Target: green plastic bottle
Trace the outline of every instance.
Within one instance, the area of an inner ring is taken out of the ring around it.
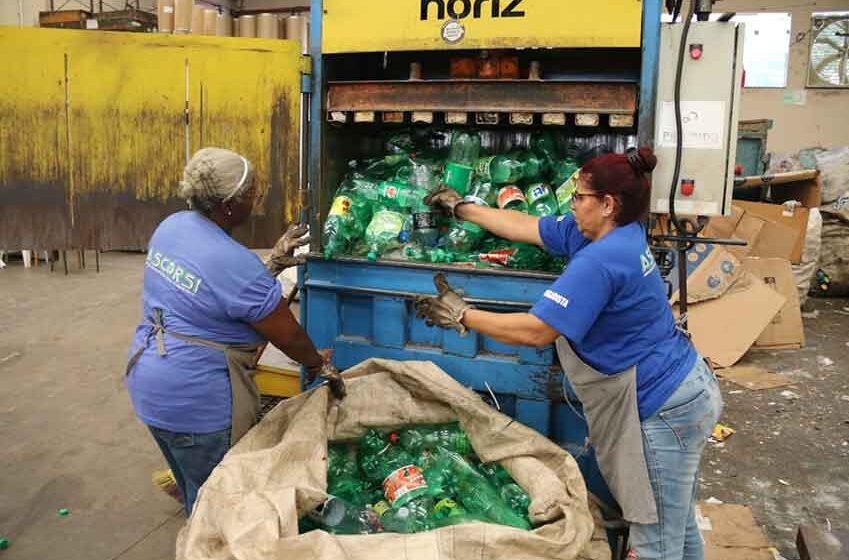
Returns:
[[[558,162],[555,167],[554,180],[554,185],[556,185],[555,193],[558,205],[559,214],[565,216],[572,213],[572,201],[574,192],[577,190],[580,170],[577,164],[574,160],[568,158]]]
[[[472,222],[460,220],[452,220],[445,238],[445,243],[448,250],[454,253],[468,254],[475,249],[487,233],[482,227]],[[483,206],[490,207],[494,206],[496,202],[496,189],[492,183],[475,178],[468,193],[464,198],[466,201]]]
[[[413,500],[399,506],[391,508],[385,512],[381,518],[381,522],[385,531],[395,533],[408,534],[426,531],[437,528],[431,518],[430,511],[432,508],[432,499],[428,497],[424,497],[419,499]]]
[[[527,213],[529,209],[527,199],[522,189],[515,185],[511,184],[502,187],[498,190],[497,197],[497,204],[500,209],[515,210]]]
[[[425,450],[435,450],[438,446],[461,455],[467,455],[474,452],[468,437],[458,424],[447,424],[445,425],[423,425],[407,427],[399,431],[399,442],[405,449],[414,454],[418,454]]]
[[[365,241],[368,249],[367,258],[372,261],[376,260],[385,252],[400,246],[401,242],[400,238],[401,234],[405,229],[406,216],[399,212],[385,208],[375,212],[368,226],[365,231]]]
[[[513,150],[507,155],[518,161],[522,164],[522,178],[526,181],[533,182],[543,180],[549,169],[548,162],[531,150]]]
[[[348,251],[357,240],[362,239],[365,230],[372,218],[373,210],[373,201],[377,199],[377,183],[360,176],[345,178],[337,191],[322,230],[322,240],[325,258],[330,258]]]
[[[539,248],[532,245],[520,243],[516,243],[509,246],[478,255],[478,260],[500,265],[509,268],[531,270],[541,270],[546,262],[546,254]]]
[[[509,505],[514,512],[525,517],[528,515],[528,510],[530,503],[530,497],[516,482],[512,482],[503,486],[498,490],[503,501]]]
[[[478,175],[482,180],[491,182],[499,185],[516,183],[524,177],[524,164],[517,159],[506,155],[497,155],[481,158],[477,162],[475,170]]]
[[[555,139],[550,131],[532,133],[530,139],[530,147],[532,151],[544,160],[549,168],[553,168],[559,157],[560,152]]]
[[[307,515],[313,523],[330,533],[337,534],[369,534],[381,532],[383,528],[380,521],[380,517],[375,513],[373,509],[352,504],[336,496],[331,496],[318,508]]]
[[[531,215],[543,217],[557,215],[558,211],[558,206],[557,201],[549,186],[544,183],[535,183],[528,186],[525,191],[528,207],[528,211]]]
[[[450,152],[445,167],[443,182],[463,196],[468,193],[471,182],[475,164],[479,157],[481,142],[479,135],[472,131],[455,131],[452,135]]]

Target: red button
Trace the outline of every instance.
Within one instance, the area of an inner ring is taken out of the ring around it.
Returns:
[[[690,180],[683,180],[681,184],[681,192],[683,196],[689,196],[693,195],[695,186],[694,181]]]
[[[696,60],[700,59],[703,53],[702,45],[698,44],[690,45],[689,51],[692,59]]]

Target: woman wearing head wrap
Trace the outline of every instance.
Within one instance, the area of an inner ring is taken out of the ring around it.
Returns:
[[[704,554],[694,509],[700,458],[723,405],[718,383],[709,365],[699,356],[686,334],[676,326],[663,284],[640,221],[649,212],[649,175],[657,161],[649,147],[622,154],[605,154],[594,158],[582,166],[573,200],[574,215],[538,218],[518,212],[478,206],[445,186],[430,195],[426,202],[444,207],[457,218],[474,222],[500,237],[541,246],[553,254],[569,258],[569,265],[528,313],[498,313],[474,309],[438,275],[436,281],[438,296],[420,298],[416,305],[418,315],[431,324],[464,332],[469,328],[505,343],[540,347],[555,343],[562,368],[583,406],[601,472],[630,526],[630,558],[666,560],[701,560]]]
[[[180,193],[191,208],[164,219],[151,237],[145,266],[142,301],[143,317],[135,335],[127,370],[127,384],[136,414],[149,428],[169,464],[183,496],[187,515],[191,513],[199,488],[230,447],[256,422],[260,402],[252,374],[260,348],[268,341],[305,366],[309,383],[320,375],[328,380],[334,396],[344,397],[344,384],[327,356],[319,353],[291,313],[273,274],[295,262],[292,252],[305,242],[302,229],[292,228],[279,240],[266,266],[257,256],[230,236],[233,229],[250,218],[256,197],[255,175],[251,163],[238,153],[218,148],[204,148],[196,153],[185,168]]]

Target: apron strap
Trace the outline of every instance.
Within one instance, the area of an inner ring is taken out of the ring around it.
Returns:
[[[185,342],[210,348],[221,351],[226,353],[229,350],[249,352],[256,352],[262,345],[240,344],[235,344],[229,345],[197,337],[185,335],[167,330],[164,326],[162,319],[162,310],[154,307],[152,315],[152,325],[142,345],[129,359],[125,373],[125,376],[129,374],[140,358],[147,346],[151,336],[155,337],[158,354],[163,357],[167,355],[164,339],[164,335],[168,335],[172,337]]]

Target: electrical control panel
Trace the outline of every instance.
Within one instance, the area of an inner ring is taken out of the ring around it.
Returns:
[[[739,109],[742,81],[743,26],[732,22],[692,22],[685,42],[681,81],[680,107],[682,127],[682,157],[674,201],[676,214],[709,216],[730,214],[733,188]],[[655,121],[655,151],[659,162],[652,176],[651,213],[666,214],[670,212],[670,197],[676,159],[677,134],[674,95],[680,45],[684,24],[663,24],[661,31]]]

